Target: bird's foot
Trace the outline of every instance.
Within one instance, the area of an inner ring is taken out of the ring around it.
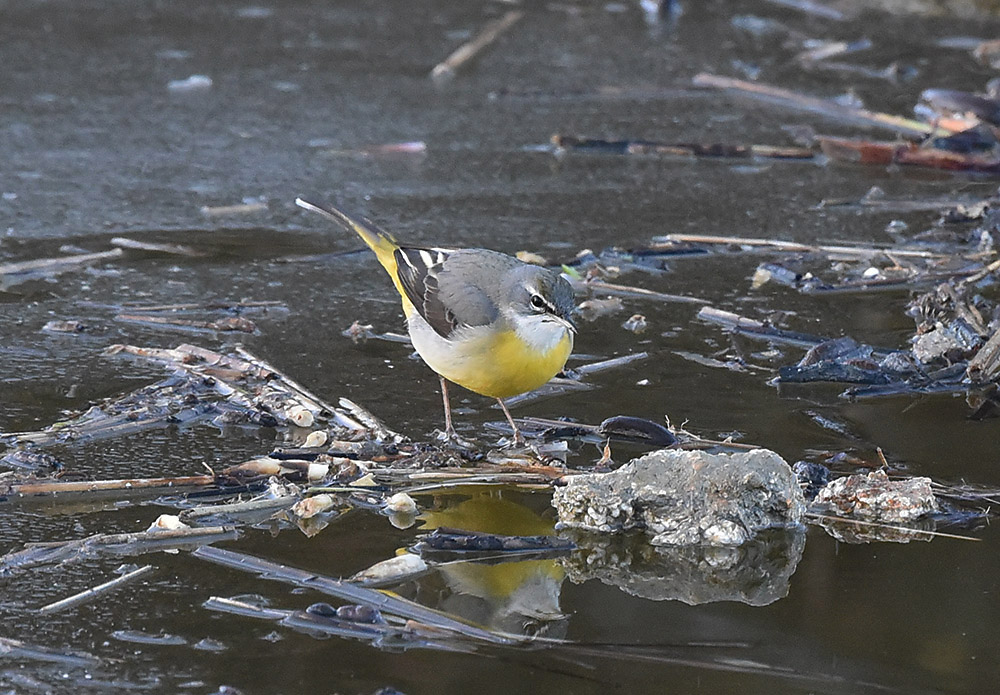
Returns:
[[[455,431],[454,428],[449,427],[444,430],[437,430],[435,433],[436,439],[443,444],[452,446],[467,451],[474,451],[478,449],[477,443],[472,440],[464,438]]]
[[[518,431],[515,436],[510,439],[505,441],[500,441],[498,453],[499,457],[514,461],[525,463],[540,463],[544,464],[549,461],[551,457],[540,451],[535,442],[528,442]]]

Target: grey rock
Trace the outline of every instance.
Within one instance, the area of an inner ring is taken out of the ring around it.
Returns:
[[[832,510],[841,515],[850,515],[864,519],[888,523],[907,523],[937,511],[939,508],[931,487],[931,479],[926,477],[915,477],[902,480],[890,480],[884,471],[877,470],[865,475],[859,474],[842,477],[832,481],[819,491],[813,503],[814,508]]]
[[[936,322],[933,329],[913,337],[912,351],[915,358],[924,364],[928,364],[939,361],[949,362],[959,361],[966,358],[976,350],[982,342],[981,336],[964,319],[958,318],[946,323]]]
[[[698,545],[735,546],[744,543],[762,529],[799,523],[804,511],[804,498],[794,474],[786,462],[774,452],[762,449],[732,454],[710,454],[705,452],[663,449],[634,460],[613,472],[576,475],[569,478],[566,486],[555,490],[552,502],[558,513],[560,527],[612,533],[641,529],[649,533],[653,545]]]

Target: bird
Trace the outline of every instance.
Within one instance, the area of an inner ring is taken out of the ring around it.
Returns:
[[[412,345],[420,357],[439,377],[444,408],[444,439],[461,442],[453,426],[448,386],[450,382],[497,401],[513,431],[512,446],[524,446],[525,440],[502,399],[538,388],[561,371],[571,353],[577,328],[572,317],[576,307],[571,285],[557,272],[489,249],[404,246],[367,219],[355,217],[333,206],[322,207],[297,197],[296,204],[354,231],[372,250],[399,293]]]

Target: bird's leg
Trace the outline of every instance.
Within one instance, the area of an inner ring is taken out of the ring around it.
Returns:
[[[513,440],[512,444],[515,446],[522,447],[526,445],[526,441],[521,433],[504,402],[500,398],[496,398],[497,401],[504,413],[513,431]]]
[[[445,428],[444,435],[447,440],[457,440],[457,434],[453,427],[451,410],[447,382],[444,378],[439,375],[444,408]]]

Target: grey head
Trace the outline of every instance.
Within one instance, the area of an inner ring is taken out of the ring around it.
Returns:
[[[455,330],[463,326],[484,326],[502,319],[511,322],[518,318],[534,318],[561,323],[572,331],[576,331],[571,316],[575,308],[572,287],[558,274],[545,268],[528,264],[506,254],[483,249],[430,249],[400,248],[396,253],[399,276],[408,297],[422,317],[444,338],[449,338]]]
[[[518,262],[518,265],[505,274],[500,284],[498,303],[516,316],[533,316],[543,320],[562,324],[572,331],[577,330],[571,316],[575,310],[574,294],[571,286],[561,275],[547,268]]]

